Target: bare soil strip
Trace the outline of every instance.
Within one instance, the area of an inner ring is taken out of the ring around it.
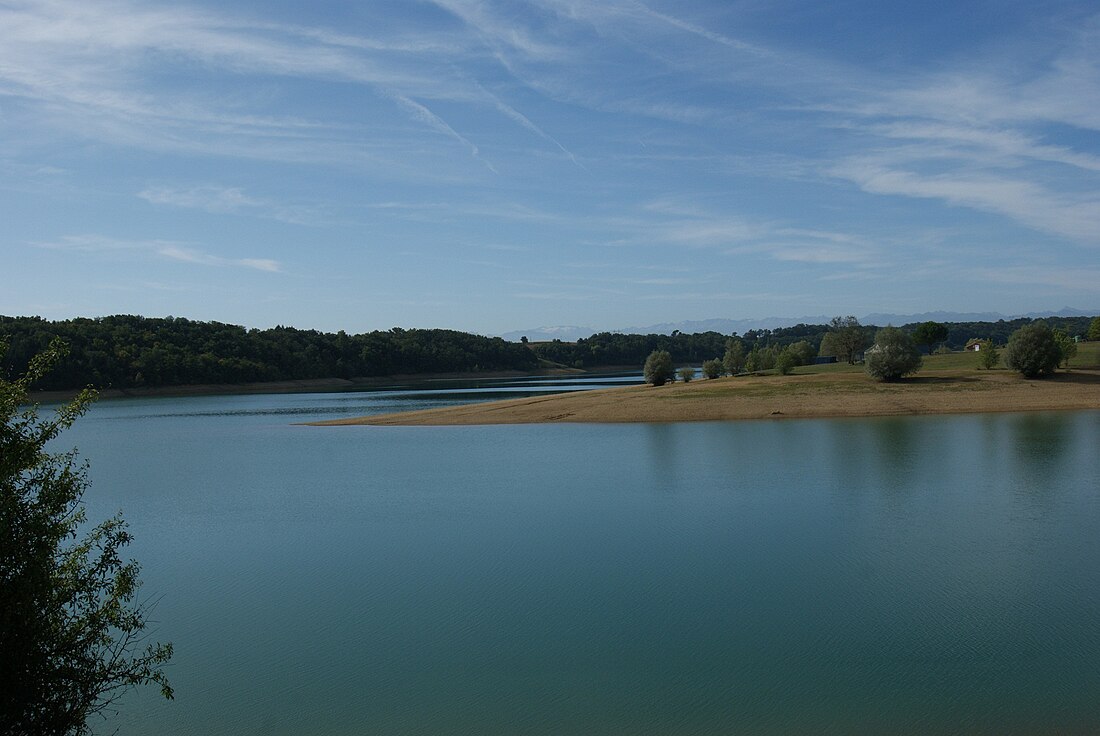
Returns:
[[[428,410],[318,422],[314,425],[381,425],[428,426],[545,423],[612,423],[709,421],[825,417],[849,417],[1094,409],[1100,410],[1100,369],[1078,369],[1037,380],[1027,380],[1009,371],[923,371],[919,376],[895,383],[879,383],[861,373],[845,373],[725,378],[659,387],[637,386],[578,392]]]

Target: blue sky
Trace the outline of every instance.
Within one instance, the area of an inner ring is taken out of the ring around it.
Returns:
[[[393,327],[447,327],[489,334],[543,325],[576,324],[608,328],[692,319],[946,310],[1016,312],[1100,307],[1100,9],[1086,2],[661,2],[556,0],[341,2],[129,2],[125,0],[0,0],[0,313],[64,317],[130,313],[355,332]]]

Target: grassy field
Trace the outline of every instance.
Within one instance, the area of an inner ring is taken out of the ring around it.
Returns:
[[[554,395],[330,422],[324,424],[434,425],[576,422],[652,422],[814,417],[853,417],[890,415],[1100,409],[1100,343],[1082,343],[1070,369],[1040,380],[1027,380],[1007,369],[979,370],[976,354],[956,353],[927,357],[920,373],[899,382],[885,383],[871,379],[859,365],[836,364],[800,367],[787,377],[771,373],[678,383],[660,387],[642,386]]]
[[[978,353],[952,352],[945,354],[924,356],[921,372],[960,371],[979,371],[979,357]],[[1100,341],[1078,343],[1078,355],[1070,361],[1070,369],[1100,368]],[[793,374],[808,375],[837,373],[864,372],[863,365],[848,365],[844,363],[803,366],[794,369]],[[995,370],[1008,370],[1002,360]],[[1003,346],[999,351],[1003,359]]]

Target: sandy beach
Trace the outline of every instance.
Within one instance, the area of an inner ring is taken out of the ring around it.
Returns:
[[[661,386],[636,386],[535,397],[403,413],[319,422],[315,425],[466,425],[570,422],[581,423],[666,422],[827,417],[852,417],[1054,410],[1100,409],[1100,369],[1062,371],[1045,379],[1027,380],[1010,371],[929,371],[896,383],[880,383],[858,372],[779,376],[732,377]]]

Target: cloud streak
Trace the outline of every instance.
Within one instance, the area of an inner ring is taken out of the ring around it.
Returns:
[[[196,209],[216,214],[229,214],[253,216],[292,224],[309,225],[319,225],[324,221],[314,207],[284,205],[248,195],[239,187],[228,187],[217,185],[177,186],[154,185],[139,191],[137,196],[151,204],[189,209]]]
[[[218,267],[236,267],[272,273],[281,271],[281,265],[278,260],[262,258],[228,258],[208,253],[179,242],[155,239],[151,240],[126,240],[97,235],[84,234],[64,236],[58,240],[32,243],[37,247],[53,250],[59,250],[92,254],[111,254],[142,253],[171,261]]]

